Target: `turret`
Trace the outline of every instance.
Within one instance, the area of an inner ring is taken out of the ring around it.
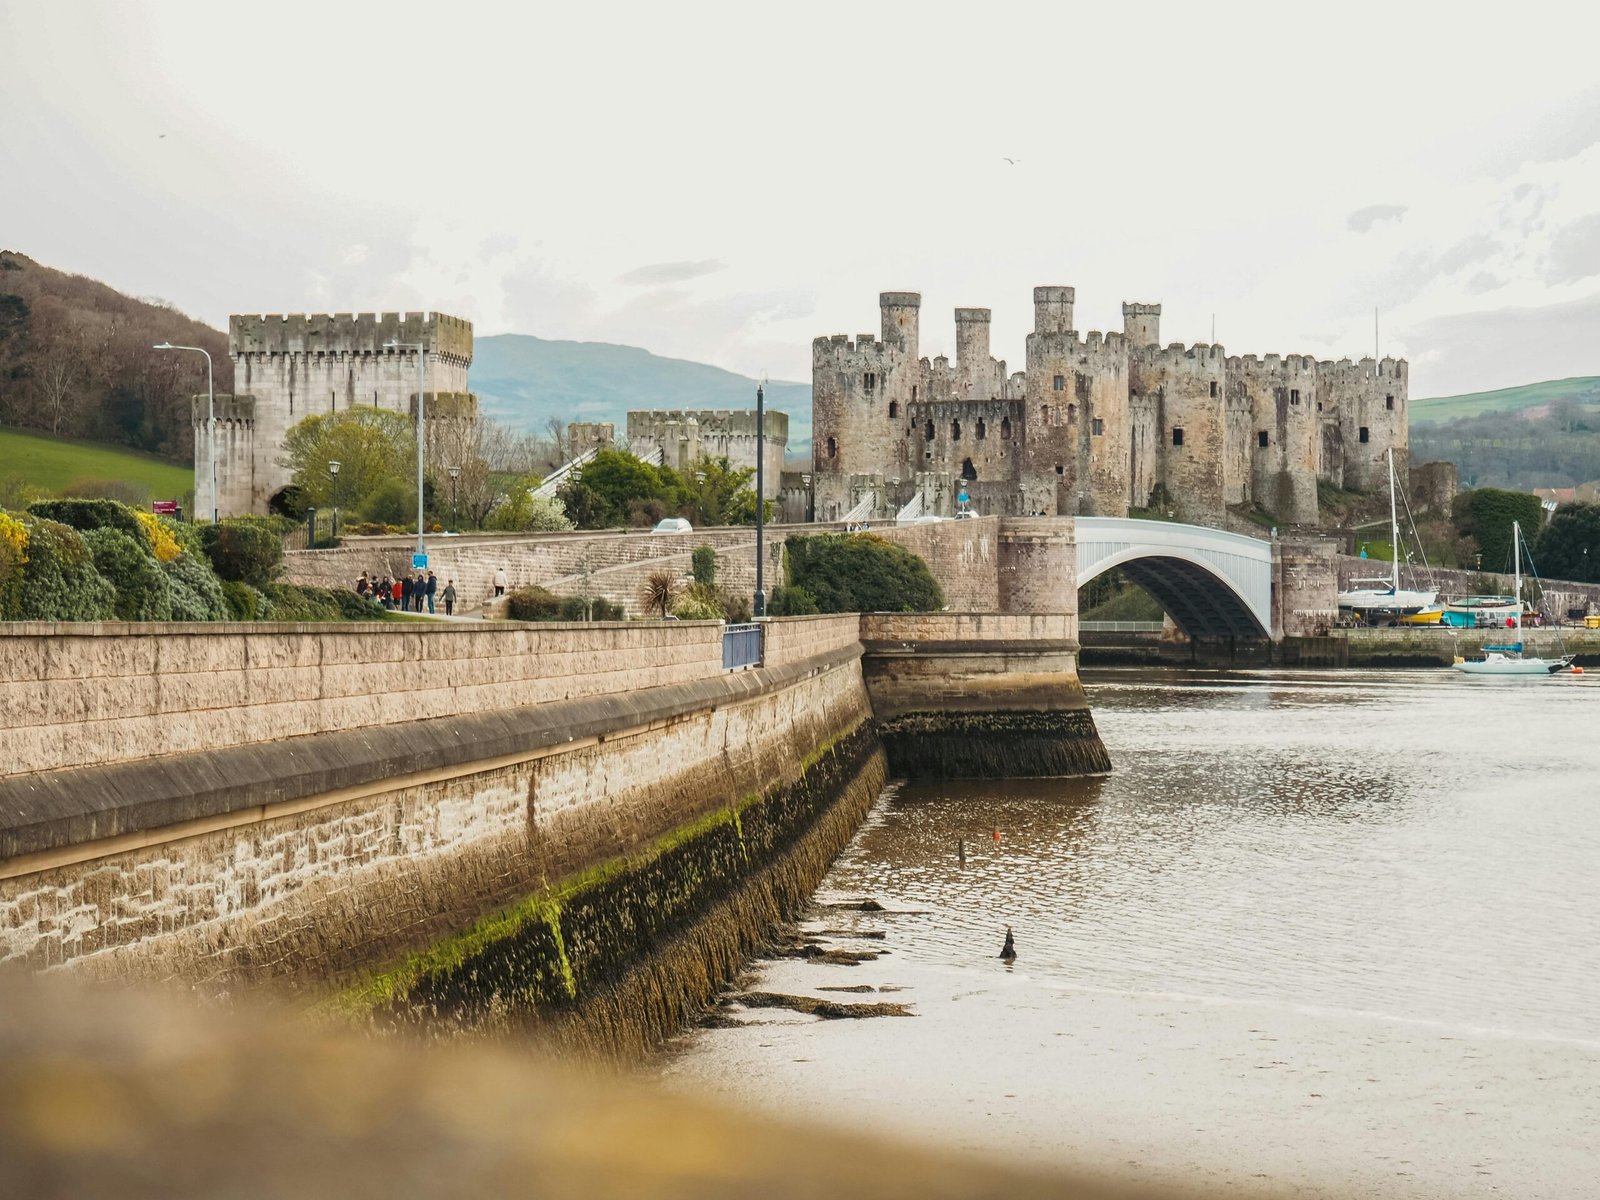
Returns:
[[[881,339],[885,344],[900,343],[908,360],[914,363],[919,359],[919,322],[920,294],[913,292],[880,292]]]
[[[1073,311],[1075,299],[1075,288],[1068,286],[1041,286],[1034,288],[1035,332],[1041,334],[1066,333],[1073,330]]]
[[[957,340],[957,368],[970,377],[979,371],[986,370],[991,360],[990,347],[990,331],[991,311],[986,308],[957,308],[955,312]]]
[[[1160,344],[1159,332],[1161,304],[1123,302],[1122,307],[1125,335],[1132,347],[1156,346]]]

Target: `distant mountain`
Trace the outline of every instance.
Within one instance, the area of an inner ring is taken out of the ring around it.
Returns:
[[[1600,377],[1576,377],[1530,384],[1491,391],[1435,398],[1413,399],[1409,405],[1409,422],[1412,426],[1436,424],[1462,417],[1478,416],[1490,412],[1515,412],[1542,407],[1569,400],[1587,407],[1600,406]]]
[[[505,334],[476,338],[469,383],[479,398],[480,412],[520,431],[543,431],[549,418],[614,422],[621,434],[629,409],[754,409],[757,381],[714,366],[658,356],[641,348],[614,344],[540,339],[531,335]],[[789,415],[789,451],[810,444],[811,386],[804,383],[769,381],[766,391],[766,406]]]

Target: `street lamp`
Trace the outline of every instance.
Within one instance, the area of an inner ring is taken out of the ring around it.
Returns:
[[[416,556],[425,556],[424,529],[424,452],[425,432],[424,417],[426,366],[426,343],[403,343],[393,339],[383,344],[385,349],[395,350],[404,349],[415,349],[418,355],[417,430],[417,527]],[[419,562],[413,564],[420,569],[424,564]]]
[[[757,410],[756,431],[757,435],[756,492],[757,507],[756,516],[756,587],[753,600],[753,617],[762,618],[766,616],[766,598],[764,588],[764,459],[765,455],[764,422],[764,381],[757,387]]]
[[[457,481],[462,469],[458,466],[448,466],[447,471],[451,481],[451,526],[453,532],[458,532],[457,511]]]
[[[331,536],[332,540],[337,541],[338,535],[339,513],[339,495],[338,480],[341,464],[338,460],[330,460],[327,465],[328,472],[332,480],[333,488],[333,512]]]
[[[201,347],[172,345],[169,341],[153,345],[154,350],[167,351],[187,351],[200,353],[206,358],[208,379],[208,415],[207,420],[208,450],[211,472],[210,495],[213,525],[218,522],[218,497],[214,405],[215,398],[212,360],[208,351]]]

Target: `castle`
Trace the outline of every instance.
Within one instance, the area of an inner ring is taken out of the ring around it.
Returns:
[[[922,511],[949,516],[964,491],[972,509],[984,514],[1124,516],[1133,508],[1207,525],[1226,525],[1229,507],[1255,505],[1283,524],[1316,524],[1319,480],[1365,490],[1387,481],[1386,452],[1394,449],[1399,472],[1406,471],[1408,363],[1402,359],[1320,361],[1305,355],[1227,356],[1220,345],[1159,345],[1160,304],[1124,303],[1122,332],[1079,332],[1073,327],[1074,288],[1050,286],[1034,288],[1034,330],[1026,339],[1025,370],[1012,373],[989,353],[989,309],[956,309],[956,359],[919,357],[919,293],[887,292],[880,294],[881,333],[819,337],[813,344],[813,478],[815,519],[826,522],[857,513],[885,520],[919,499]]]
[[[236,394],[217,396],[215,408],[219,513],[223,516],[266,513],[290,480],[292,471],[281,461],[287,430],[306,416],[368,406],[415,415],[417,410],[418,344],[426,349],[424,394],[429,458],[438,461],[442,442],[459,424],[476,421],[476,397],[468,391],[467,374],[474,353],[471,322],[442,314],[356,314],[232,315],[229,322],[229,353],[234,365]],[[207,396],[194,398],[196,512],[211,511]]]

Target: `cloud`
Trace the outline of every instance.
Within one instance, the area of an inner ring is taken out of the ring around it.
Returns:
[[[1600,274],[1600,214],[1590,214],[1560,228],[1552,234],[1549,253],[1550,260],[1545,276],[1547,281],[1554,284],[1569,283]]]
[[[1398,221],[1407,211],[1407,206],[1390,204],[1375,204],[1355,211],[1349,214],[1347,220],[1348,228],[1359,233],[1367,233],[1377,224],[1384,221]]]
[[[626,273],[618,278],[619,283],[637,285],[659,285],[681,283],[726,269],[726,264],[718,260],[708,259],[704,260],[669,262],[644,265]]]
[[[1413,398],[1425,395],[1450,395],[1492,389],[1548,379],[1600,374],[1600,350],[1593,345],[1592,331],[1600,322],[1600,296],[1591,296],[1560,304],[1534,307],[1512,307],[1442,316],[1422,321],[1408,331],[1410,344],[1427,349],[1413,357]],[[1512,349],[1507,353],[1485,354],[1485,348]],[[1427,379],[1424,388],[1415,387],[1419,373]]]

